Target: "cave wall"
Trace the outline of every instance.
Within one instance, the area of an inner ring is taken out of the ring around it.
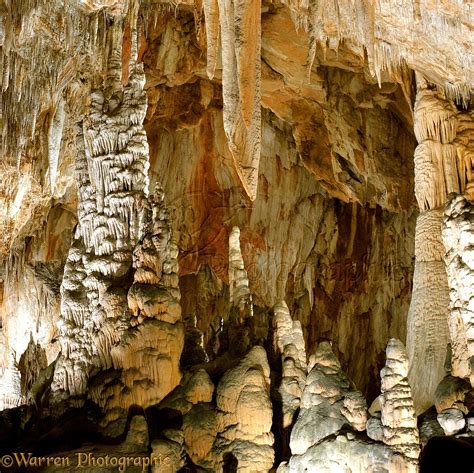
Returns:
[[[263,472],[282,461],[281,472],[323,467],[322,460],[337,455],[336,469],[356,458],[362,469],[386,464],[389,471],[417,471],[421,433],[437,428],[448,435],[470,431],[472,361],[471,284],[461,284],[456,272],[471,276],[469,253],[472,164],[472,111],[470,99],[468,6],[458,1],[446,2],[436,10],[426,2],[283,2],[183,1],[176,5],[152,1],[90,0],[65,3],[21,0],[14,5],[0,1],[3,155],[0,170],[0,320],[0,409],[20,407],[23,425],[33,425],[72,409],[98,409],[88,414],[95,429],[132,447],[135,433],[155,452],[172,457],[175,470],[192,463],[214,472],[236,466],[247,472],[255,460]],[[436,277],[437,272],[413,273],[434,250],[438,269],[448,268],[448,281]],[[432,235],[414,233],[426,212],[435,212],[438,224]],[[418,431],[416,415],[431,407],[437,419],[423,417]],[[436,369],[430,381],[423,374],[427,359]],[[449,193],[466,194],[445,210]],[[453,343],[453,364],[443,362]],[[103,206],[118,192],[118,204]],[[35,429],[21,431],[34,442]],[[438,324],[444,324],[443,336],[435,334]],[[141,414],[131,421],[129,408]]]

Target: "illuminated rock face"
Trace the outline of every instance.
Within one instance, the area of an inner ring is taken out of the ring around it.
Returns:
[[[342,371],[338,361],[334,355],[328,342],[322,342],[314,355],[310,357],[308,374],[297,421],[292,430],[290,444],[292,455],[289,461],[281,464],[278,471],[289,472],[297,472],[305,470],[330,472],[347,471],[362,471],[366,469],[384,472],[416,472],[418,468],[419,442],[416,417],[409,385],[407,380],[408,368],[408,359],[403,344],[395,339],[390,339],[387,346],[385,367],[380,372],[382,382],[380,399],[381,411],[381,419],[373,417],[367,421],[367,410],[365,400],[361,394],[352,388],[351,384]],[[376,442],[368,440],[366,436],[357,433],[367,429],[367,436]]]
[[[67,444],[76,431],[84,432],[79,443],[94,442],[93,451],[111,453],[110,436],[120,452],[150,452],[169,461],[151,469],[160,472],[199,467],[207,471],[347,471],[416,472],[420,450],[437,433],[455,437],[472,436],[474,334],[471,277],[474,124],[470,96],[472,92],[469,3],[451,0],[436,8],[426,1],[292,1],[184,0],[177,3],[138,0],[0,1],[0,32],[2,157],[0,167],[0,412],[0,440],[17,450],[34,445],[33,432],[46,430],[38,447],[76,452],[78,444]]]
[[[474,263],[472,257],[472,248],[474,235],[473,205],[469,198],[458,194],[448,201],[445,211],[443,230],[443,238],[446,248],[446,254],[445,258],[450,290],[450,308],[449,323],[452,351],[452,375],[466,379],[474,386],[474,313],[473,309],[474,293]]]
[[[415,471],[420,450],[417,423],[411,390],[408,380],[408,358],[404,346],[399,340],[391,339],[387,345],[385,366],[381,372],[382,385],[381,390],[381,418],[383,429],[383,442],[402,455],[412,467],[412,471]]]
[[[279,393],[281,397],[282,423],[281,427],[290,431],[293,425],[296,420],[296,416],[301,404],[301,399],[306,382],[307,364],[306,353],[303,333],[299,321],[295,321],[291,318],[286,302],[282,301],[275,305],[273,321],[274,327],[274,350],[281,358],[281,383],[279,389]]]
[[[318,443],[323,439],[337,433],[345,424],[349,425],[357,431],[365,430],[367,419],[367,409],[366,402],[362,394],[354,390],[342,370],[338,361],[334,355],[328,342],[321,342],[318,347],[316,353],[310,357],[308,374],[302,396],[298,418],[292,430],[290,444],[292,455],[303,455],[312,446]]]

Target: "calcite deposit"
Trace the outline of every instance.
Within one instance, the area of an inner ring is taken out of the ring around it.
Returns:
[[[362,472],[473,471],[474,367],[474,114],[472,106],[474,25],[472,4],[464,1],[262,0],[0,0],[0,124],[2,131],[0,167],[0,455],[21,452],[74,459],[81,451],[91,455],[135,455],[138,461],[126,471],[289,472]],[[94,464],[89,471],[105,471]]]

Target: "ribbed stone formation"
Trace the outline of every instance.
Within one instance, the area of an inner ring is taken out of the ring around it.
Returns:
[[[416,471],[417,460],[420,453],[419,436],[413,398],[408,380],[408,358],[403,344],[399,340],[390,339],[386,352],[386,363],[381,372],[381,420],[383,428],[383,442],[388,445],[396,452],[401,454],[407,461],[407,471]]]
[[[408,359],[403,345],[399,340],[390,339],[387,346],[385,367],[381,371],[382,391],[379,398],[381,418],[374,416],[367,419],[367,411],[364,397],[352,388],[332,351],[329,342],[321,342],[316,352],[310,359],[307,381],[301,402],[301,407],[298,419],[292,431],[290,444],[292,452],[291,458],[279,466],[278,472],[321,471],[338,472],[350,469],[351,471],[414,472],[418,471],[418,457],[420,452],[417,422],[410,387],[407,380],[408,368]],[[357,433],[366,430],[371,441]]]
[[[329,342],[321,342],[315,353],[310,357],[305,387],[303,391],[298,418],[291,432],[290,447],[293,455],[303,455],[311,446],[336,433],[347,424],[357,431],[364,431],[367,420],[367,409],[366,402],[361,393],[355,390],[343,372],[339,362],[333,353]]]
[[[474,347],[474,216],[474,143],[471,3],[463,1],[261,0],[69,0],[0,0],[0,126],[2,130],[0,168],[0,462],[15,452],[30,452],[39,458],[55,454],[73,462],[79,454],[137,458],[127,471],[286,472],[378,472],[473,471]],[[87,471],[115,471],[117,466],[91,464]]]
[[[452,196],[446,205],[443,229],[443,239],[446,249],[445,259],[450,289],[450,313],[448,321],[450,330],[452,353],[452,371],[453,375],[470,381],[472,387],[474,387],[474,255],[473,251],[474,239],[474,207],[470,199],[462,195]]]
[[[282,411],[282,428],[286,429],[292,426],[296,420],[296,414],[299,410],[302,395],[306,382],[307,362],[304,338],[300,322],[292,319],[285,301],[281,301],[275,305],[274,310],[273,326],[274,334],[274,349],[281,358],[282,374],[279,392],[281,397]]]

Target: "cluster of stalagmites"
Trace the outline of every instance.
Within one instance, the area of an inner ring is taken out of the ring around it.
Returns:
[[[344,471],[416,471],[419,451],[417,423],[407,377],[408,366],[404,345],[396,339],[391,339],[388,344],[386,365],[381,372],[382,386],[382,393],[380,397],[380,411],[369,418],[365,398],[358,392],[347,378],[332,350],[330,342],[324,341],[319,343],[316,350],[309,358],[307,373],[302,373],[306,378],[299,402],[299,413],[291,431],[290,441],[291,457],[289,461],[281,464],[278,471],[284,472],[313,471],[335,472]],[[283,376],[282,387],[287,383]],[[290,403],[294,403],[293,398],[287,398]]]
[[[104,425],[109,427],[132,406],[157,409],[163,419],[170,415],[177,421],[161,429],[150,445],[153,454],[169,460],[153,468],[155,472],[177,471],[189,462],[207,471],[268,472],[281,454],[280,472],[319,471],[330,472],[351,471],[416,472],[421,445],[416,416],[435,403],[436,420],[423,423],[425,441],[440,427],[447,436],[474,429],[469,398],[474,384],[474,244],[472,172],[471,118],[420,80],[415,111],[415,131],[419,144],[415,152],[416,194],[421,211],[416,228],[416,260],[413,295],[408,324],[407,354],[401,341],[389,339],[385,366],[381,372],[381,393],[369,411],[365,399],[346,376],[328,340],[319,342],[308,359],[301,324],[293,320],[284,301],[277,302],[273,311],[272,360],[279,362],[271,368],[266,350],[256,342],[252,296],[240,246],[240,230],[235,226],[229,237],[229,270],[230,312],[215,332],[227,337],[224,352],[216,351],[226,368],[219,371],[219,357],[211,365],[195,315],[181,316],[177,247],[173,241],[163,192],[158,188],[153,196],[148,193],[149,150],[143,124],[147,108],[143,67],[136,62],[136,31],[134,27],[128,85],[122,86],[122,25],[119,19],[111,27],[109,70],[105,87],[90,96],[91,110],[77,129],[78,224],[65,267],[61,291],[61,314],[58,337],[62,348],[52,379],[51,406],[67,403],[80,404],[88,397],[106,412]],[[205,0],[203,4],[207,34],[208,75],[213,78],[221,38],[223,70],[224,128],[240,179],[251,199],[255,198],[260,150],[260,2],[241,3],[228,0]],[[333,44],[324,27],[336,14],[311,4],[309,20],[301,4],[287,2],[311,35],[310,64],[315,56],[316,43]],[[65,110],[60,100],[48,138],[51,185],[54,189]],[[144,417],[133,418],[125,445],[148,447],[150,442]],[[379,72],[390,67],[380,44],[371,53],[371,68]],[[1,374],[7,393],[20,391],[18,373],[13,370]],[[375,21],[354,30],[359,44],[369,44]],[[3,398],[4,407],[13,407],[18,399]],[[93,9],[101,2],[87,1],[82,7]],[[279,381],[276,389],[270,389],[275,370]],[[449,344],[451,355],[448,371],[444,368]],[[275,406],[282,412],[277,421]]]
[[[124,451],[132,445],[130,438],[139,435],[144,452],[149,447],[156,457],[167,459],[166,464],[152,465],[152,471],[175,472],[190,464],[211,472],[239,471],[243,472],[270,471],[278,459],[280,472],[319,471],[329,472],[352,471],[408,472],[417,470],[420,443],[414,406],[408,379],[408,360],[403,343],[391,338],[387,346],[385,367],[381,370],[381,394],[369,412],[365,399],[346,376],[328,341],[320,341],[308,359],[301,324],[293,319],[285,302],[279,301],[272,310],[273,343],[268,357],[265,347],[253,344],[252,324],[247,320],[253,316],[250,290],[240,248],[239,229],[233,228],[229,241],[229,275],[232,282],[230,312],[224,321],[231,331],[246,327],[247,340],[224,372],[217,371],[207,357],[195,319],[189,315],[186,324],[187,338],[196,343],[187,360],[188,370],[181,374],[176,362],[182,353],[184,332],[181,322],[177,276],[176,248],[172,241],[167,211],[162,193],[158,193],[146,199],[141,224],[141,236],[133,251],[134,276],[126,299],[116,299],[116,305],[125,304],[128,325],[122,329],[121,338],[110,348],[113,370],[102,367],[88,383],[90,397],[103,408],[109,429],[128,406],[153,407],[160,421],[158,432],[148,438],[145,417],[134,417],[127,439],[119,448]],[[458,390],[447,394],[439,388],[439,422],[443,428],[458,432],[456,417],[447,415],[462,407],[468,387],[460,386]],[[277,389],[270,390],[275,371],[279,371]],[[275,405],[281,408],[282,416],[279,422],[275,416]],[[281,360],[271,369],[269,360]],[[280,457],[286,445],[287,456]]]
[[[194,464],[208,471],[269,471],[274,462],[274,432],[278,437],[275,450],[279,455],[283,443],[289,443],[289,459],[280,464],[279,471],[342,471],[350,466],[351,471],[370,471],[403,472],[416,471],[420,449],[416,417],[408,379],[408,360],[403,343],[393,338],[388,343],[386,365],[381,372],[382,390],[378,404],[369,420],[366,400],[345,375],[329,341],[320,342],[308,362],[301,324],[293,320],[285,301],[280,301],[273,309],[273,354],[281,359],[279,385],[272,395],[270,389],[271,372],[265,349],[260,346],[251,347],[238,363],[224,373],[218,381],[216,389],[206,369],[206,364],[201,364],[184,375],[181,385],[157,406],[160,412],[178,412],[181,419],[180,428],[163,429],[160,438],[152,442],[153,450],[174,459],[174,472],[184,466],[188,457]],[[238,230],[234,228],[230,236],[230,281],[241,281],[231,292],[242,294],[245,300],[249,299],[248,283],[239,247]],[[282,413],[281,421],[276,420],[273,406],[278,405]],[[232,302],[238,306],[238,299]]]

